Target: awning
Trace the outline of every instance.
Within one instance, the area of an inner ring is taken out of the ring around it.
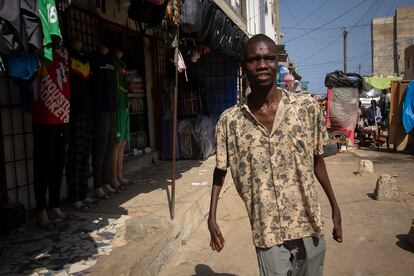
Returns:
[[[277,48],[277,58],[278,62],[286,62],[288,57],[288,55],[285,49],[285,45],[284,44],[280,44],[276,46]]]
[[[247,26],[246,24],[229,5],[231,5],[227,2],[223,0],[214,0],[214,2],[233,22],[233,23],[239,27],[241,31],[243,31],[248,37],[249,35],[249,34],[247,30]]]
[[[391,87],[391,81],[396,80],[401,80],[404,78],[400,77],[389,77],[383,78],[374,76],[372,77],[365,77],[363,78],[365,82],[372,86],[373,88],[380,89],[387,89]]]

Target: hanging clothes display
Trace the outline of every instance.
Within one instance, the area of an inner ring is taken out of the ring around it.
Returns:
[[[7,55],[33,54],[40,53],[42,49],[42,36],[40,26],[39,14],[36,8],[35,0],[16,0],[12,1],[0,1],[0,53]]]
[[[33,123],[33,157],[34,189],[37,208],[38,212],[44,212],[47,206],[59,211],[60,203],[62,173],[65,163],[70,104],[70,95],[69,58],[67,50],[63,46],[54,50],[53,55],[53,62],[49,65],[43,65],[38,72],[39,89],[34,91],[32,107]],[[48,205],[46,194],[47,190],[49,194],[48,199]]]
[[[53,63],[46,66],[42,66],[39,72],[39,80],[40,84],[38,93],[34,95],[34,99],[32,108],[33,112],[33,121],[38,124],[61,124],[69,122],[70,98],[70,84],[69,79],[68,52],[63,46],[58,48],[54,52],[54,56]]]
[[[39,65],[39,56],[37,55],[11,55],[7,57],[8,71],[10,76],[23,79],[23,80],[27,80],[31,78],[33,74]]]
[[[414,81],[411,81],[406,90],[402,106],[402,120],[405,132],[410,133],[414,128]]]
[[[41,21],[43,33],[43,47],[44,52],[43,57],[46,62],[52,63],[53,59],[53,44],[57,45],[61,43],[62,37],[59,26],[58,14],[54,0],[37,0],[37,5],[39,12],[39,14]]]

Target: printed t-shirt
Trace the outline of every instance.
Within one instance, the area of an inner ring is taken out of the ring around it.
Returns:
[[[62,37],[59,26],[58,14],[56,9],[55,0],[37,0],[37,4],[41,21],[43,33],[44,58],[46,62],[53,62],[53,49],[52,47],[54,42],[60,43]]]
[[[70,70],[71,104],[71,114],[82,115],[91,115],[93,112],[93,99],[91,87],[90,82],[90,64],[87,58],[83,55],[69,48],[70,64]]]
[[[67,50],[63,47],[54,50],[53,63],[49,65],[43,65],[39,71],[39,88],[37,92],[35,91],[32,110],[33,114],[33,122],[40,124],[63,124],[69,122],[70,102],[70,85],[68,61],[69,59]]]
[[[102,55],[99,51],[96,51],[91,54],[90,61],[92,84],[92,88],[94,100],[94,106],[95,112],[116,112],[116,92],[117,92],[115,67],[111,57],[107,55],[106,56]]]

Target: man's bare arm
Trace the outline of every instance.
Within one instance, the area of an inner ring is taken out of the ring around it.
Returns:
[[[211,240],[210,245],[214,251],[220,252],[224,246],[225,241],[222,235],[219,227],[216,221],[217,206],[219,197],[224,181],[226,175],[226,171],[215,168],[213,175],[213,185],[211,195],[210,209],[208,221],[208,226],[211,236]]]
[[[338,242],[342,242],[342,236],[341,215],[340,210],[337,203],[330,181],[327,172],[325,163],[323,158],[320,154],[314,157],[314,172],[323,189],[329,200],[332,212],[332,217],[334,226],[333,233],[333,238]]]

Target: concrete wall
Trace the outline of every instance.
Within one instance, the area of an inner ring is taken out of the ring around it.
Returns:
[[[274,0],[263,0],[259,1],[247,1],[247,29],[250,36],[260,33],[264,33],[265,34],[277,42],[279,42],[280,38],[279,15],[279,5],[278,1]],[[275,15],[275,10],[277,12]],[[279,31],[276,33],[277,29]],[[277,10],[274,8],[277,7]]]
[[[260,32],[260,14],[259,1],[247,1],[247,8],[246,12],[247,16],[247,28],[248,32],[251,36]]]
[[[405,53],[404,52],[407,47],[414,44],[414,6],[410,7],[396,9],[395,16],[395,29],[396,51],[397,49],[396,56],[397,58],[396,63],[397,69],[396,67],[396,72],[404,73],[404,67],[405,69],[404,63],[405,59],[404,57]]]
[[[271,38],[276,41],[275,30],[274,24],[273,24],[272,5],[272,1],[270,0],[265,0],[264,14],[264,33]]]
[[[276,44],[283,44],[282,41],[281,31],[280,20],[280,2],[275,0],[274,0],[272,4],[272,9],[273,23],[275,31],[275,40]]]
[[[154,107],[153,98],[151,93],[153,85],[153,71],[152,52],[151,50],[153,46],[148,38],[144,38],[144,45],[145,67],[146,94],[147,106],[147,111],[149,131],[149,137],[150,147],[155,150],[156,146],[156,142],[154,126],[155,124]]]
[[[372,22],[371,37],[372,35],[372,71],[375,76],[401,75],[404,74],[405,66],[404,52],[407,47],[414,44],[414,6],[411,7],[399,8],[395,11],[395,16],[378,18],[374,18]]]
[[[405,75],[404,79],[409,80],[414,80],[414,44],[405,49],[404,53],[405,59],[405,64],[404,71]]]
[[[394,47],[393,43],[394,31],[394,17],[390,17],[374,18],[372,22],[371,28],[372,40],[372,70],[375,76],[389,76],[394,74]]]

